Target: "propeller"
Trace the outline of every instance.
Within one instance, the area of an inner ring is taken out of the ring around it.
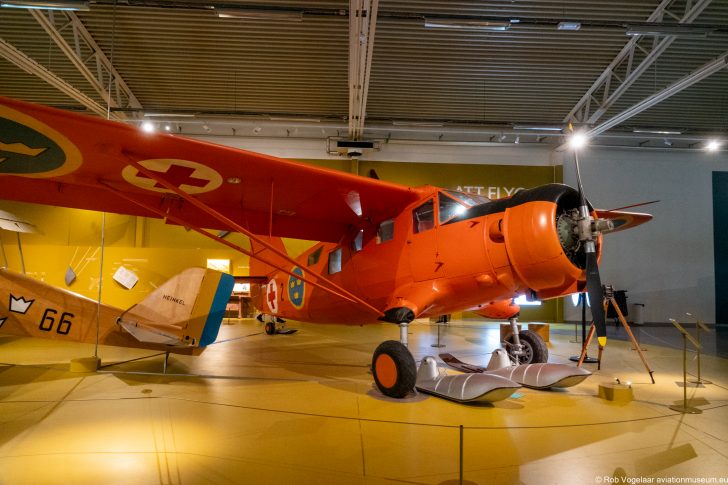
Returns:
[[[603,302],[604,298],[601,280],[598,265],[596,251],[596,239],[600,232],[613,229],[613,225],[610,220],[592,218],[584,193],[580,175],[580,169],[577,151],[575,147],[574,153],[579,201],[579,217],[576,227],[576,231],[580,241],[584,244],[585,256],[586,285],[599,344],[602,347],[606,345],[606,320]]]

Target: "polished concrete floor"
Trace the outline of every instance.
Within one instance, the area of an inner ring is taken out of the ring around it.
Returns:
[[[642,479],[641,483],[658,483],[657,478],[691,479],[674,483],[728,483],[728,360],[712,355],[702,357],[702,376],[713,383],[686,388],[690,404],[702,410],[703,414],[679,414],[668,407],[682,400],[682,352],[671,346],[645,345],[647,361],[656,373],[654,386],[630,342],[612,339],[605,351],[601,370],[578,386],[564,391],[539,391],[523,389],[509,399],[490,405],[459,404],[420,394],[398,401],[383,397],[373,386],[369,366],[372,351],[381,340],[398,338],[397,328],[386,324],[358,327],[291,323],[298,334],[265,336],[261,324],[252,320],[232,321],[222,327],[220,339],[199,357],[171,356],[167,375],[154,374],[162,370],[163,356],[127,362],[150,352],[107,347],[99,349],[105,367],[95,374],[68,373],[68,360],[93,354],[92,346],[0,336],[0,484],[309,483],[458,483],[461,471],[465,484],[563,484],[628,483],[619,477]],[[433,348],[439,328],[423,322],[410,326],[410,346],[417,360],[445,350],[468,362],[485,364],[499,339],[497,324],[453,322],[440,330],[443,349]],[[552,326],[550,349],[551,362],[568,362],[568,357],[579,352],[572,326]],[[633,383],[634,401],[625,405],[598,398],[598,384],[618,380]],[[688,355],[689,371],[695,372],[695,353]]]

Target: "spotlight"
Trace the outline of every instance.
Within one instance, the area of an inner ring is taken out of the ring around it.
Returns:
[[[155,131],[155,127],[153,123],[149,121],[144,121],[141,126],[141,128],[144,132],[148,133],[152,133]]]
[[[583,133],[577,132],[572,135],[569,141],[570,146],[575,150],[582,148],[588,144],[588,140],[587,136]]]
[[[717,140],[714,139],[707,142],[705,149],[710,152],[714,152],[716,151],[720,148],[721,144],[721,142]]]

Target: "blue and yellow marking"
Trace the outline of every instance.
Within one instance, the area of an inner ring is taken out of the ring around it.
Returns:
[[[299,267],[295,266],[291,272],[298,277],[294,277],[293,275],[289,276],[288,285],[288,294],[291,304],[297,309],[302,309],[305,302],[305,282],[301,279],[303,276],[303,270]]]
[[[29,177],[54,177],[67,174],[77,169],[82,163],[81,151],[62,134],[34,118],[5,106],[0,106],[0,174],[18,175]]]

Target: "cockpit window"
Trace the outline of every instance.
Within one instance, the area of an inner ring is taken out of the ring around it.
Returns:
[[[394,235],[394,220],[392,219],[381,222],[377,234],[377,244],[379,244],[393,239]]]
[[[328,260],[328,274],[335,274],[341,271],[342,267],[342,250],[340,246],[333,251],[329,253]]]
[[[439,215],[438,220],[440,224],[442,224],[451,219],[464,213],[467,209],[466,205],[448,196],[441,192],[438,194],[439,206]]]
[[[308,256],[308,266],[311,266],[316,264],[319,260],[323,247],[321,246],[315,251]]]
[[[434,228],[434,202],[432,198],[426,202],[413,210],[412,214],[413,220],[413,233],[419,233]]]
[[[364,230],[359,230],[357,234],[353,240],[352,239],[351,247],[354,252],[362,251],[363,243]]]
[[[468,208],[477,205],[483,204],[492,201],[489,198],[481,195],[474,194],[457,191],[450,190],[446,190],[445,193],[454,198],[464,203]]]

